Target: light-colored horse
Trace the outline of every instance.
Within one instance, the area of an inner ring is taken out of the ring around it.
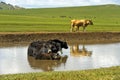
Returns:
[[[71,27],[70,31],[72,32],[75,31],[79,31],[79,27],[83,27],[83,32],[84,32],[86,27],[89,25],[93,25],[93,24],[92,20],[82,19],[84,20],[77,20],[73,19],[75,20],[71,20]]]

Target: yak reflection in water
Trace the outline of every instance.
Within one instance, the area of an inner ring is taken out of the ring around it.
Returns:
[[[37,60],[30,56],[28,56],[28,60],[29,64],[31,67],[31,68],[36,69],[40,69],[44,71],[54,71],[54,68],[57,67],[58,67],[62,64],[66,65],[65,64],[66,62],[68,57],[66,56],[62,57],[61,60]]]
[[[85,47],[85,45],[83,45],[81,49],[80,49],[78,44],[70,46],[70,55],[73,56],[91,56],[92,55],[92,51],[88,51]]]

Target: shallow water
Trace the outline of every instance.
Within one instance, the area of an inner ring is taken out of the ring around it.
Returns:
[[[7,74],[22,73],[35,72],[52,71],[60,71],[77,70],[81,70],[92,69],[104,67],[119,66],[120,66],[120,43],[114,43],[110,44],[97,44],[83,45],[79,44],[73,45],[69,45],[69,48],[67,49],[63,49],[63,55],[61,56],[67,55],[68,57],[60,61],[41,60],[35,60],[34,58],[30,57],[27,56],[27,50],[28,46],[19,46],[5,47],[1,47],[0,50],[0,74]]]

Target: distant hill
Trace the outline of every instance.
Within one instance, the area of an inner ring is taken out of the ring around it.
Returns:
[[[4,2],[0,2],[0,10],[10,10],[19,9],[23,9],[23,8],[18,6],[14,6],[10,4],[8,4]]]

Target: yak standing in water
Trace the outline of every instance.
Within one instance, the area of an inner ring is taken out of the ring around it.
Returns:
[[[71,20],[71,27],[70,31],[72,32],[75,31],[79,31],[79,27],[83,27],[83,32],[84,32],[86,27],[89,25],[93,25],[93,24],[92,20],[88,20],[84,19],[82,20]],[[75,29],[75,30],[74,31],[74,29]]]
[[[67,49],[68,47],[67,43],[63,41],[56,39],[52,39],[54,40],[44,41],[35,41],[31,43],[30,44],[28,48],[28,56],[31,56],[35,58],[36,59],[43,59],[52,60],[56,60],[60,59],[61,56],[60,56],[58,52],[60,51],[62,54],[62,48],[63,48]]]

